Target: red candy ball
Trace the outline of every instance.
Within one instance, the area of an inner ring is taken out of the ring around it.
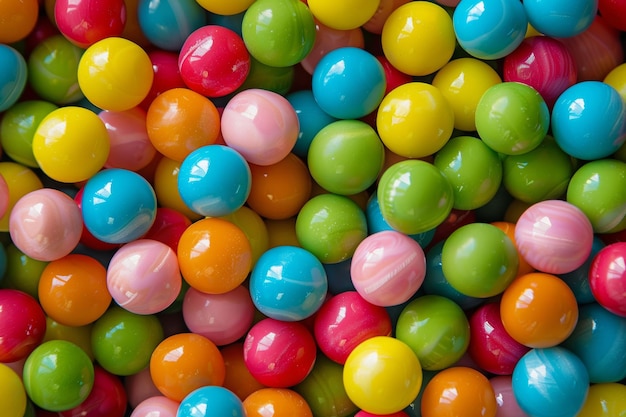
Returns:
[[[42,308],[34,298],[27,294],[20,291],[9,289],[0,289],[0,363],[10,363],[26,358],[43,340],[46,328],[46,319]]]
[[[598,5],[599,14],[604,18],[607,23],[616,29],[622,31],[626,31],[626,0],[599,0]]]
[[[56,0],[54,7],[54,15],[57,26],[63,35],[72,43],[82,48],[86,48],[96,42],[105,38],[120,36],[123,32],[126,20],[126,8],[124,0]]]
[[[589,273],[589,281],[592,293],[597,301],[606,309],[619,316],[626,317],[626,242],[618,242],[609,245],[600,250],[596,255],[592,263]]]
[[[90,394],[80,405],[69,410],[63,411],[59,413],[59,417],[79,417],[83,416],[96,417],[124,417],[127,405],[127,398],[125,390],[120,378],[106,371],[98,366],[94,366],[94,384]]]
[[[140,106],[146,110],[148,109],[153,99],[160,94],[168,90],[176,88],[184,88],[186,86],[180,74],[178,66],[178,54],[172,52],[160,50],[155,50],[147,53],[152,63],[154,74],[153,82],[150,91]]]

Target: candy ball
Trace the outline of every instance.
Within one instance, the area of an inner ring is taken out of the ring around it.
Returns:
[[[3,63],[0,73],[0,90],[2,93],[2,98],[0,101],[0,111],[4,111],[8,109],[17,102],[25,88],[27,79],[27,67],[26,62],[22,54],[12,47],[4,44],[0,44],[0,59]]]
[[[233,393],[229,390],[220,386],[203,386],[192,392],[183,399],[180,404],[176,416],[179,417],[185,416],[194,417],[208,417],[214,415],[234,417],[246,417],[246,412],[240,399]]]
[[[151,228],[146,235],[143,236],[144,239],[152,239],[164,243],[172,249],[176,254],[180,237],[186,228],[190,226],[192,222],[183,214],[175,210],[163,207],[159,207],[157,210],[155,221]]]
[[[611,70],[605,77],[603,82],[610,85],[616,89],[622,98],[626,100],[626,65],[621,64]]]
[[[308,166],[312,177],[321,187],[333,193],[345,195],[352,195],[367,190],[377,179],[382,169],[384,160],[384,146],[373,128],[363,122],[356,120],[341,120],[329,124],[320,130],[312,140],[308,153]]]
[[[178,63],[181,77],[187,86],[201,95],[209,97],[219,97],[227,95],[233,92],[242,85],[250,70],[250,57],[243,41],[239,35],[233,31],[224,27],[215,25],[207,25],[195,30],[186,39],[180,51]]]
[[[527,414],[533,416],[570,417],[577,416],[585,401],[589,387],[589,377],[584,365],[576,355],[561,347],[552,347],[544,349],[533,349],[523,356],[515,367],[512,382],[513,392],[520,407]]]
[[[20,250],[32,258],[43,261],[49,261],[61,258],[74,250],[80,239],[82,229],[81,212],[71,197],[60,191],[48,188],[46,189],[36,190],[20,198],[12,209],[9,222],[9,229],[12,241]]]
[[[84,108],[73,106],[65,106],[52,111],[40,122],[33,137],[32,145],[34,157],[42,170],[48,177],[60,182],[70,183],[84,181],[90,178],[102,168],[108,157],[110,150],[110,144],[107,130],[101,119],[93,112]]]
[[[316,34],[314,46],[307,56],[301,61],[301,65],[309,74],[313,74],[314,71],[319,62],[325,55],[334,50],[345,47],[352,47],[364,49],[364,36],[361,28],[356,28],[349,30],[340,30],[329,28],[316,20]]]
[[[285,388],[296,385],[304,380],[311,371],[316,359],[316,347],[314,338],[306,327],[298,322],[289,322],[281,321],[270,318],[266,318],[254,325],[248,333],[244,341],[244,361],[251,374],[261,383],[269,387],[278,388]]]
[[[378,336],[366,340],[359,344],[350,354],[346,360],[343,372],[343,380],[346,392],[355,405],[367,412],[378,414],[391,414],[402,410],[412,402],[419,392],[422,382],[422,370],[418,359],[410,348],[400,340],[385,336]]]
[[[539,93],[528,85],[512,82],[504,82],[490,87],[482,96],[476,108],[476,129],[482,140],[495,151],[508,155],[519,155],[535,149],[544,139],[550,126],[550,115],[547,105]]]
[[[425,276],[425,255],[420,245],[414,240],[402,233],[395,231],[382,231],[370,235],[360,242],[352,258],[351,267],[351,279],[358,293],[367,301],[375,305],[386,307],[401,304],[407,301],[415,294],[422,284]]]
[[[3,2],[0,6],[0,15],[3,16],[2,23],[2,27],[0,30],[0,43],[4,44],[8,44],[16,42],[26,38],[33,29],[35,27],[39,13],[39,2],[36,0],[10,0]]]
[[[3,411],[7,417],[24,417],[27,407],[27,396],[20,376],[12,369],[8,366],[0,363],[0,383],[3,387],[4,391],[4,396],[2,402]]]
[[[384,55],[394,67],[404,73],[415,76],[424,76],[435,72],[446,64],[452,56],[456,45],[454,31],[451,18],[444,8],[436,4],[424,1],[406,3],[395,9],[386,20],[382,29],[381,42]]]
[[[84,187],[82,203],[82,211],[85,227],[97,238],[108,243],[127,243],[137,239],[149,231],[154,222],[156,214],[156,198],[155,193],[150,183],[137,173],[122,169],[105,169],[88,180]]]
[[[545,348],[555,346],[566,340],[573,332],[579,316],[578,306],[574,294],[564,281],[553,275],[542,273],[530,273],[517,278],[503,293],[500,305],[500,312],[502,323],[508,334],[519,343],[532,348]]]
[[[432,155],[442,148],[451,136],[454,125],[454,110],[441,91],[432,85],[420,82],[412,82],[400,86],[388,93],[383,99],[378,110],[376,121],[376,126],[381,139],[387,148],[398,155],[410,158],[420,158]]]
[[[517,48],[523,40],[527,29],[527,20],[523,5],[517,0],[461,0],[453,12],[453,25],[457,40],[460,46],[471,55],[477,58],[485,60],[493,60],[503,58]]]
[[[626,409],[626,385],[615,383],[606,383],[604,384],[594,384],[590,386],[587,397],[583,406],[577,415],[579,417],[608,417],[614,415],[618,415]]]
[[[46,329],[46,320],[44,312],[35,298],[21,291],[10,289],[0,289],[0,363],[9,363],[24,359],[42,342]]]
[[[203,216],[191,210],[183,201],[178,189],[178,176],[180,172],[181,162],[170,159],[166,157],[161,157],[156,164],[156,168],[154,174],[154,188],[159,206],[175,210],[179,212],[192,221],[198,220]]]
[[[281,388],[264,388],[249,395],[243,402],[247,417],[263,417],[267,416],[267,410],[271,410],[272,417],[290,417],[296,415],[300,417],[313,417],[312,411],[302,396],[293,390]]]
[[[168,51],[174,51],[179,52],[187,37],[195,30],[205,25],[207,20],[206,13],[199,3],[194,0],[161,1],[147,0],[139,0],[137,3],[137,11],[138,23],[143,34],[151,43],[161,49]]]
[[[313,73],[312,89],[315,99],[322,110],[334,117],[341,119],[356,119],[366,116],[377,108],[382,100],[385,93],[385,75],[383,67],[374,55],[360,48],[354,47],[342,47],[329,52],[319,61]]]
[[[210,12],[218,15],[229,16],[239,14],[245,12],[248,7],[255,1],[253,0],[235,0],[227,2],[226,3],[220,0],[197,0],[197,3]]]
[[[66,38],[79,47],[84,49],[96,42],[109,37],[121,36],[126,22],[126,8],[124,0],[87,0],[83,1],[59,0],[54,2],[54,20],[59,30]]]
[[[523,3],[525,13],[529,22],[536,30],[545,35],[560,38],[568,38],[579,34],[586,30],[591,24],[597,13],[598,1],[578,0],[570,2],[566,5],[556,0],[530,0]]]
[[[243,355],[243,342],[236,342],[223,347],[220,351],[223,357],[226,371],[225,378],[223,386],[233,392],[243,401],[252,393],[266,387],[254,378],[246,366]]]
[[[560,274],[570,272],[579,267],[584,263],[590,253],[593,241],[593,229],[591,223],[582,211],[575,206],[567,202],[559,200],[546,200],[532,205],[522,213],[516,224],[515,231],[515,239],[517,248],[521,256],[532,266],[539,271],[551,274]]]
[[[299,124],[299,135],[292,151],[293,153],[301,158],[306,159],[311,142],[317,133],[325,126],[336,120],[336,119],[323,111],[317,103],[311,90],[301,90],[289,93],[286,97],[294,109],[298,118]]]
[[[94,366],[94,380],[92,389],[88,397],[82,403],[75,407],[59,413],[60,417],[71,417],[88,414],[97,417],[123,417],[126,415],[127,403],[127,396],[120,378],[107,372],[99,366]]]
[[[376,0],[368,0],[364,1],[350,0],[338,4],[328,0],[313,0],[307,2],[311,11],[316,18],[325,25],[332,28],[340,30],[348,30],[360,27],[369,21],[375,14],[379,5],[380,1]]]
[[[253,57],[263,64],[275,67],[285,67],[294,65],[302,61],[312,50],[315,40],[316,33],[313,15],[305,3],[295,0],[256,0],[245,12],[242,23],[242,35],[246,48]]]
[[[498,417],[528,417],[528,415],[522,411],[518,404],[512,389],[512,377],[508,375],[506,376],[499,376],[491,377],[489,381],[494,391],[498,408],[496,415]]]
[[[147,95],[150,90],[154,76],[152,64],[148,55],[141,47],[129,40],[117,37],[109,37],[95,43],[88,47],[81,57],[78,68],[78,81],[80,88],[88,100],[96,106],[105,110],[121,111],[130,109],[140,104]]]
[[[43,188],[41,180],[33,170],[23,165],[12,162],[0,162],[0,174],[6,184],[6,188],[4,193],[0,193],[0,196],[7,197],[0,206],[5,205],[4,213],[0,220],[0,231],[5,232],[9,232],[9,226],[10,214],[14,206],[19,199],[30,192]]]
[[[133,417],[150,417],[154,415],[156,417],[176,417],[177,411],[179,407],[179,402],[171,400],[169,398],[162,396],[154,396],[145,399],[134,408],[130,416]]]
[[[252,271],[249,283],[252,300],[259,311],[268,317],[284,321],[299,321],[311,316],[320,308],[326,296],[328,285],[326,273],[321,263],[314,254],[302,248],[289,246],[280,246],[267,250],[258,260]]]
[[[557,100],[552,111],[551,123],[553,136],[560,147],[568,154],[575,158],[586,160],[595,160],[608,157],[619,149],[626,139],[626,105],[617,91],[610,85],[597,81],[585,81],[574,85],[565,90]]]
[[[83,350],[73,343],[62,340],[55,340],[42,343],[28,357],[24,365],[23,376],[24,386],[31,401],[41,408],[51,411],[62,411],[74,408],[86,400],[94,385],[94,367],[91,360]]]
[[[592,293],[595,299],[606,309],[619,316],[626,317],[626,307],[624,304],[624,299],[626,284],[626,270],[622,265],[626,260],[626,242],[616,242],[601,249],[594,258],[589,273],[589,282]]]
[[[464,312],[457,304],[445,297],[434,295],[425,295],[417,298],[405,306],[401,312],[395,328],[396,338],[409,346],[416,355],[423,369],[428,370],[440,370],[455,364],[465,353],[469,344],[470,330],[468,320]]]

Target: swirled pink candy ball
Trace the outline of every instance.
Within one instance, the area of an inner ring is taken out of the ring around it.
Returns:
[[[401,304],[407,301],[415,294],[422,284],[425,276],[425,255],[420,245],[414,240],[402,233],[390,230],[375,233],[364,239],[358,246],[353,256],[351,264],[351,279],[356,290],[365,300],[375,305],[387,307]]]
[[[107,271],[107,287],[112,297],[121,307],[135,314],[154,314],[162,311],[173,303],[179,294],[182,286],[182,280],[176,256],[172,249],[166,244],[151,239],[140,239],[123,246],[116,252],[109,264]]]
[[[224,109],[221,120],[222,135],[226,144],[240,153],[250,163],[265,166],[274,164],[285,158],[293,149],[299,134],[299,122],[296,112],[287,99],[280,95],[270,91],[258,89],[249,89],[239,93],[230,100]]]
[[[28,193],[18,200],[11,212],[9,223],[9,229],[12,242],[26,255],[34,259],[42,261],[51,261],[62,258],[74,250],[80,240],[83,226],[80,210],[72,198],[60,191],[53,189],[45,188]]]
[[[534,268],[542,272],[553,274],[562,274],[570,272],[581,266],[588,257],[591,252],[593,240],[593,231],[591,223],[582,211],[575,206],[567,202],[559,200],[546,200],[532,205],[522,213],[516,224],[515,231],[515,239],[517,248],[521,256]]]
[[[155,397],[150,397],[141,402],[133,411],[130,417],[176,417],[179,405],[179,403],[164,396],[153,396]]]

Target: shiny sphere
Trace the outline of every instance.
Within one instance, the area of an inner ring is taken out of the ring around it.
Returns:
[[[626,385],[615,383],[605,383],[603,384],[594,384],[590,386],[584,405],[577,415],[579,417],[600,417],[619,416],[626,408],[625,396],[626,394]]]
[[[176,416],[179,417],[207,417],[215,415],[234,417],[246,417],[246,412],[242,402],[234,393],[227,389],[220,386],[203,386],[192,392],[183,399],[180,404]]]
[[[598,5],[598,1],[579,0],[571,1],[566,5],[556,0],[530,0],[523,3],[525,13],[529,22],[536,30],[545,35],[560,38],[566,38],[575,36],[585,31],[592,23],[597,13]]]
[[[4,46],[21,40],[27,37],[36,25],[39,14],[39,1],[35,0],[11,0],[0,3],[0,14],[4,17],[2,20],[2,26],[0,30],[0,43]]]
[[[626,270],[621,265],[626,259],[626,242],[617,242],[606,246],[599,251],[593,259],[589,273],[589,282],[592,294],[597,301],[606,309],[619,316],[626,317],[626,309],[624,303],[624,288],[626,288]]]
[[[59,30],[66,38],[79,47],[85,49],[96,42],[109,37],[116,37],[122,35],[126,21],[126,6],[124,0],[85,0],[81,1],[63,0],[54,1],[54,20]]]
[[[1,196],[8,197],[0,205],[4,204],[4,213],[0,220],[0,231],[9,232],[9,226],[10,214],[17,201],[30,192],[43,188],[41,180],[35,172],[29,168],[18,163],[8,162],[0,162],[0,175],[4,180],[6,186]]]
[[[187,38],[195,30],[205,25],[207,20],[206,12],[196,0],[169,0],[165,1],[149,0],[136,0],[137,6],[136,5],[138,24],[142,33],[149,42],[161,49],[168,51],[174,51],[178,52]]]
[[[0,44],[0,59],[3,63],[0,73],[0,91],[2,91],[2,98],[0,101],[0,111],[4,111],[8,109],[17,102],[25,88],[27,79],[27,68],[26,61],[20,52],[8,45]]]
[[[267,410],[273,410],[270,412],[272,417],[290,417],[296,415],[300,417],[313,417],[312,411],[302,396],[293,390],[281,388],[263,388],[249,395],[243,402],[247,417],[267,417]]]
[[[348,30],[360,27],[365,24],[373,17],[376,12],[380,2],[379,0],[349,0],[339,3],[328,0],[312,0],[308,2],[308,6],[315,17],[317,19],[325,25],[334,29],[341,30]]]
[[[2,288],[0,292],[0,363],[10,363],[25,359],[42,342],[46,329],[46,318],[43,310],[35,298],[21,291]]]
[[[8,365],[0,364],[0,383],[4,388],[5,397],[3,398],[2,403],[3,410],[7,417],[24,417],[27,407],[27,398],[23,383],[19,375],[11,368]]]

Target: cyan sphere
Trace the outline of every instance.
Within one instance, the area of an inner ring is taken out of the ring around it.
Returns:
[[[0,61],[3,65],[0,65],[0,112],[6,110],[16,103],[20,97],[26,85],[28,72],[26,62],[23,56],[16,50],[8,45],[0,44]]]
[[[219,386],[204,386],[193,391],[182,400],[177,411],[176,417],[202,417],[217,416],[240,417],[245,417],[246,413],[241,400],[231,391],[226,388]]]
[[[151,43],[160,48],[165,50],[178,52],[187,38],[192,32],[206,24],[207,20],[207,12],[194,0],[139,0],[137,7],[138,22],[142,32]]]
[[[547,36],[559,38],[568,38],[579,34],[586,30],[592,23],[597,14],[598,4],[598,0],[571,0],[567,1],[555,0],[524,0],[523,4],[525,12],[530,24],[539,32]]]

